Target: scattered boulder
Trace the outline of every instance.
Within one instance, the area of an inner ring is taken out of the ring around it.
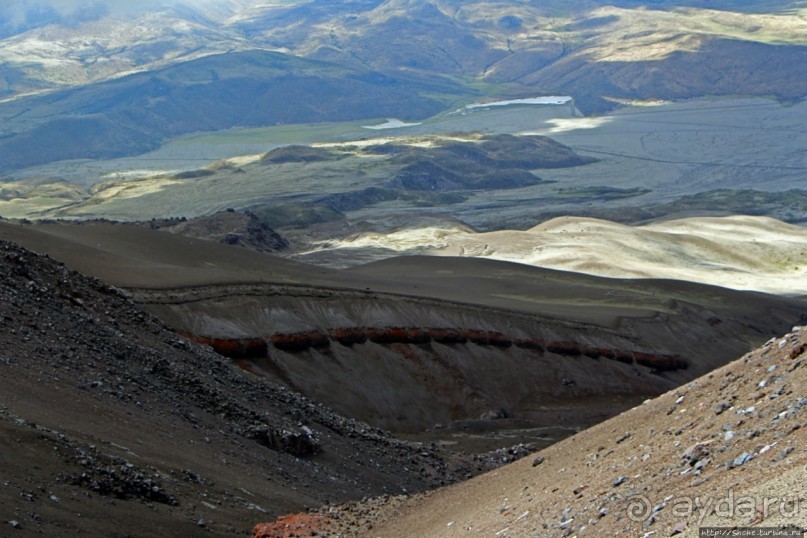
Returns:
[[[731,468],[738,467],[743,465],[752,459],[752,457],[748,452],[744,452],[736,457],[731,463],[729,467]]]
[[[247,429],[246,436],[271,449],[289,454],[299,458],[304,458],[314,456],[320,453],[323,450],[316,436],[312,430],[304,426],[298,433],[283,429],[275,429],[264,426],[254,426]]]
[[[496,410],[491,410],[484,413],[480,416],[480,420],[499,420],[508,418],[509,414],[505,409],[494,409]]]
[[[699,442],[692,445],[683,452],[682,457],[688,461],[689,465],[693,466],[703,459],[709,456],[710,452],[709,447],[712,441],[707,441],[705,442]]]
[[[723,413],[725,411],[731,408],[731,404],[725,401],[721,401],[714,405],[713,408],[715,415],[719,415]]]

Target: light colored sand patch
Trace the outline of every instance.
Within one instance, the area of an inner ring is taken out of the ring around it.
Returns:
[[[436,145],[436,140],[428,138],[408,138],[385,137],[371,139],[357,140],[348,142],[326,143],[315,143],[310,145],[313,147],[346,149],[350,146],[360,148],[364,148],[375,145],[394,144],[404,145],[416,147],[432,147]]]
[[[253,154],[238,156],[222,160],[223,164],[239,167],[245,166],[251,164],[258,162],[262,158],[263,154]]]
[[[331,244],[331,248],[386,248],[401,252],[424,252],[435,255],[481,257],[609,277],[626,278],[661,278],[692,281],[736,289],[791,295],[807,294],[807,229],[764,217],[734,216],[717,218],[693,218],[633,227],[596,219],[566,217],[554,219],[526,231],[503,231],[475,233],[470,230],[430,228],[398,231],[387,234],[367,234]]]
[[[334,250],[349,248],[354,249],[380,248],[409,253],[431,249],[439,249],[446,248],[450,245],[449,238],[455,235],[472,232],[469,228],[459,225],[450,225],[446,227],[430,226],[419,228],[398,230],[388,233],[382,233],[372,232],[341,240],[331,240],[315,243],[313,251]]]
[[[381,137],[370,139],[354,140],[342,142],[312,143],[311,147],[330,148],[339,148],[346,149],[350,147],[356,147],[363,148],[377,145],[392,144],[416,147],[432,147],[437,146],[448,141],[471,142],[479,139],[479,135],[469,134],[465,134],[457,136],[439,134],[437,135],[409,136],[391,137]]]
[[[98,184],[94,190],[92,198],[86,202],[90,204],[97,203],[101,203],[116,199],[136,198],[161,191],[167,187],[181,183],[181,181],[162,177],[155,177],[136,180],[117,182],[110,184]]]
[[[414,123],[409,123],[402,121],[398,119],[390,118],[385,123],[374,125],[362,126],[363,129],[377,130],[394,129],[422,125],[418,122]]]
[[[556,118],[547,120],[546,123],[552,127],[538,131],[525,131],[517,134],[524,136],[535,135],[545,135],[580,130],[596,129],[613,121],[613,117],[605,116],[601,117],[579,118]]]
[[[627,99],[623,99],[611,97],[604,97],[606,100],[618,103],[625,106],[642,107],[659,107],[669,105],[673,103],[672,101],[668,101],[656,99],[649,100]]]
[[[160,176],[172,175],[181,172],[181,170],[165,170],[143,169],[134,169],[136,170],[116,171],[105,174],[101,177],[105,180],[127,180],[148,178]]]

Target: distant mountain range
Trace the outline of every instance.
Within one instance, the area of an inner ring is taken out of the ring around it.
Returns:
[[[455,99],[470,93],[459,84],[445,80],[408,80],[352,67],[299,58],[287,54],[253,50],[205,57],[148,72],[20,99],[0,105],[7,115],[5,126],[17,131],[0,140],[0,160],[6,169],[20,168],[47,162],[81,158],[108,158],[143,152],[158,147],[162,141],[187,133],[280,124],[329,122],[402,115],[408,118],[423,118],[443,110],[445,103],[425,93],[448,93]]]
[[[670,1],[646,2],[576,2],[572,11],[567,2],[408,0],[338,2],[326,1],[271,3],[232,0],[219,3],[142,3],[138,9],[77,2],[72,9],[11,3],[0,10],[0,126],[0,172],[66,159],[103,158],[140,153],[182,134],[240,127],[387,117],[425,118],[468,98],[553,94],[572,95],[578,109],[587,114],[602,113],[628,100],[681,99],[710,95],[759,95],[793,102],[807,95],[807,23],[801,15],[804,2]]]

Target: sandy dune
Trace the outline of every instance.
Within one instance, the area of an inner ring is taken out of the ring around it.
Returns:
[[[403,252],[411,251],[414,245],[429,246],[427,253],[435,255],[489,258],[537,266],[618,278],[659,278],[685,280],[744,290],[753,290],[786,295],[807,295],[807,229],[765,217],[730,216],[705,218],[689,218],[636,226],[628,226],[608,221],[578,217],[556,218],[525,231],[502,231],[478,233],[456,228],[448,229],[404,230],[384,235],[369,233],[339,244],[343,247],[356,248],[381,247]]]

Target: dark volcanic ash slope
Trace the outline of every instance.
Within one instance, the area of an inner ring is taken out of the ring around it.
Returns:
[[[0,535],[29,536],[43,534],[54,536],[177,536],[242,534],[250,524],[271,515],[331,501],[434,486],[453,475],[437,450],[394,440],[385,433],[337,415],[292,391],[246,374],[208,348],[188,342],[132,303],[119,289],[71,271],[51,259],[2,240],[0,244],[0,416],[0,525]]]

